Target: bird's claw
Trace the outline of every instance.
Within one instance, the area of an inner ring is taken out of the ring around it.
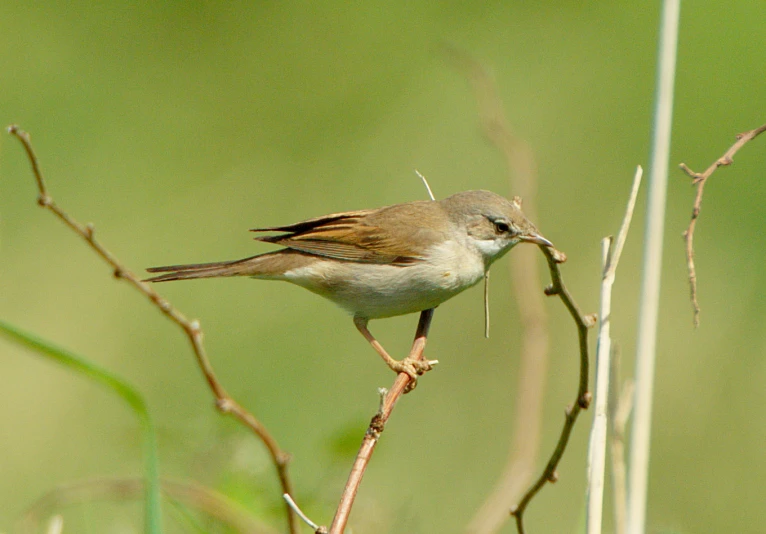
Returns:
[[[407,393],[413,390],[416,386],[418,377],[433,369],[433,366],[437,364],[439,360],[424,360],[407,357],[403,360],[392,363],[390,367],[397,373],[405,373],[411,378],[403,393]]]

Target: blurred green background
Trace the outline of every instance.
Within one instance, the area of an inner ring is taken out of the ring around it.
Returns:
[[[320,214],[426,198],[413,168],[426,174],[438,198],[473,187],[511,195],[503,157],[481,136],[471,87],[442,55],[445,43],[466,51],[494,72],[512,125],[533,146],[539,162],[539,228],[570,257],[563,274],[584,311],[597,310],[600,239],[618,228],[635,165],[648,163],[659,3],[613,2],[365,2],[34,3],[7,1],[0,6],[0,123],[18,123],[32,134],[52,195],[74,217],[95,223],[97,236],[135,272],[152,265],[241,258],[269,248],[252,242],[247,228],[289,223]],[[735,134],[764,123],[766,2],[749,0],[734,3],[690,2],[682,7],[660,324],[648,520],[651,532],[764,532],[766,414],[762,409],[766,371],[764,210],[766,138],[754,141],[709,182],[696,242],[703,324],[693,331],[681,235],[688,221],[693,193],[677,162],[702,171],[733,142]],[[0,140],[0,317],[84,355],[131,381],[147,396],[160,429],[161,474],[195,480],[226,493],[265,521],[283,529],[276,479],[262,447],[236,422],[219,416],[180,331],[110,272],[72,233],[36,206],[33,180],[22,147],[6,134]],[[212,363],[231,394],[256,413],[295,459],[291,467],[298,498],[317,522],[328,524],[353,454],[377,405],[376,387],[389,385],[393,377],[339,309],[298,287],[241,279],[176,283],[158,289],[182,310],[202,322]],[[516,250],[492,270],[493,337],[482,336],[481,289],[475,288],[438,308],[427,351],[442,364],[399,404],[365,479],[353,520],[356,532],[460,532],[493,484],[504,462],[515,395],[519,332],[506,269]],[[0,339],[0,530],[9,529],[28,505],[61,483],[103,476],[137,476],[141,467],[136,421],[119,401],[72,374]],[[587,430],[592,414],[586,412],[576,428],[556,485],[545,489],[527,512],[531,532],[574,532],[582,513]],[[551,369],[546,400],[544,454],[549,454],[575,390],[577,359],[574,328],[559,302],[551,300]],[[632,375],[643,218],[639,211],[617,277],[612,331],[624,355],[623,375]],[[127,532],[141,530],[140,505],[95,503],[66,509],[65,532]],[[392,353],[401,354],[409,345],[417,317],[372,322],[371,328]],[[189,529],[166,505],[168,533]]]

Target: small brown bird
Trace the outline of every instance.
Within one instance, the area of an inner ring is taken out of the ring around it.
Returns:
[[[375,339],[367,328],[369,320],[418,312],[433,308],[479,282],[493,263],[520,242],[552,246],[524,215],[518,197],[511,201],[488,191],[478,190],[458,193],[439,201],[416,201],[374,209],[332,214],[285,226],[253,229],[254,232],[280,232],[276,235],[258,236],[256,240],[281,245],[284,249],[233,261],[148,268],[150,273],[165,273],[147,280],[153,282],[215,277],[246,276],[259,279],[288,281],[329,299],[351,313],[356,327],[395,373],[406,372],[413,380],[431,367],[428,362],[406,359],[399,361],[392,358]]]

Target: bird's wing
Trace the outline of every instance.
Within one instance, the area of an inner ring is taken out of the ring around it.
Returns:
[[[410,203],[387,208],[347,212],[328,215],[285,226],[253,229],[254,232],[282,232],[278,235],[260,236],[254,238],[264,242],[274,243],[295,250],[314,255],[355,262],[398,265],[404,265],[423,260],[423,256],[415,251],[421,251],[439,236],[431,229],[408,224],[415,209]],[[383,210],[388,210],[387,216],[382,219],[380,215]]]

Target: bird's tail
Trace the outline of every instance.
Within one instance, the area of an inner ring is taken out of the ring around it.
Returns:
[[[317,260],[316,257],[293,250],[285,249],[277,251],[258,255],[239,260],[221,262],[155,267],[146,270],[151,273],[165,273],[144,280],[150,282],[158,282],[204,278],[236,276],[248,276],[265,279],[284,279],[283,275],[290,270],[308,265]]]
[[[256,269],[254,264],[254,260],[267,255],[259,255],[240,260],[208,263],[164,266],[148,268],[146,272],[153,273],[166,273],[146,279],[145,281],[152,282],[159,282],[203,278],[232,276],[253,274]]]

